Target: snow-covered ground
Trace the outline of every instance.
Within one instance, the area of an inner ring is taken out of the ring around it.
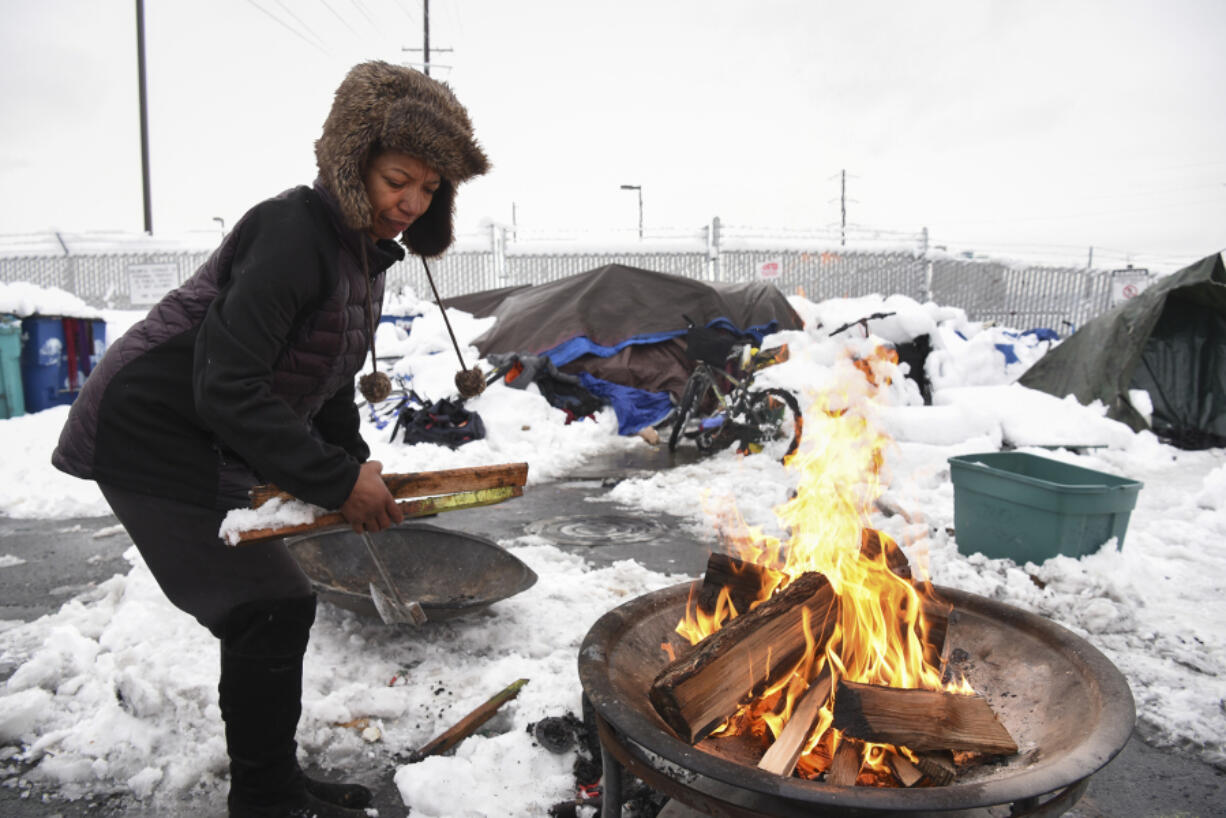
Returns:
[[[831,398],[859,408],[892,436],[885,469],[887,503],[908,513],[874,517],[937,582],[1039,612],[1085,637],[1119,666],[1133,688],[1141,731],[1151,743],[1183,749],[1226,768],[1226,623],[1221,603],[1226,572],[1226,451],[1183,452],[1105,418],[1101,409],[1028,391],[1013,382],[1050,344],[967,321],[962,312],[897,297],[813,302],[793,297],[807,328],[768,339],[790,344],[791,360],[763,372],[762,381],[796,390],[805,405]],[[536,586],[476,617],[401,632],[322,605],[308,653],[300,744],[319,765],[352,768],[388,761],[392,751],[419,746],[516,678],[531,681],[500,714],[504,733],[469,738],[451,755],[400,767],[395,778],[405,802],[420,816],[535,816],[573,795],[572,755],[553,755],[534,744],[528,724],[581,706],[576,664],[578,645],[593,622],[606,611],[641,594],[688,578],[655,573],[629,561],[597,568],[535,535],[502,542],[540,576]],[[217,653],[213,637],[166,601],[133,548],[131,568],[32,623],[6,622],[0,631],[0,663],[17,669],[0,689],[0,756],[29,767],[21,783],[50,787],[69,797],[124,789],[151,801],[222,789],[226,759],[216,698]],[[1002,445],[1144,482],[1121,550],[1113,543],[1084,558],[1055,557],[1037,565],[959,553],[952,530],[954,497],[947,458],[960,454],[997,451]],[[529,462],[529,487],[559,477],[594,455],[649,445],[639,437],[619,437],[611,409],[592,420],[569,424],[537,394],[496,384],[470,403],[487,424],[487,438],[456,449],[387,442],[388,431],[367,423],[363,432],[386,471],[399,472],[520,461]],[[709,540],[711,498],[728,498],[751,525],[779,529],[772,508],[785,500],[799,475],[763,458],[723,452],[694,465],[623,482],[607,493],[607,501],[631,509],[680,515]],[[0,423],[6,470],[0,481],[0,512],[12,517],[52,519],[109,514],[94,485],[61,475],[47,461],[68,409],[61,407]],[[380,356],[401,355],[395,367],[424,397],[444,397],[453,389],[454,359],[438,308],[404,293],[394,309],[420,313],[409,334],[385,324],[377,337]],[[901,341],[930,332],[936,348],[927,365],[935,388],[934,406],[924,407],[914,382],[897,376],[872,399],[846,351],[868,354],[879,340]],[[826,336],[827,329],[882,310],[896,315],[869,325],[875,337]],[[489,322],[451,311],[462,344],[476,337]],[[126,326],[136,315],[107,313],[108,327]],[[1008,366],[996,344],[1010,344],[1019,361]],[[11,563],[0,542],[0,570]],[[820,437],[814,422],[806,445]]]

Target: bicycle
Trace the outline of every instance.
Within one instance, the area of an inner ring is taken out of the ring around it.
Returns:
[[[687,356],[696,364],[685,385],[675,416],[668,443],[669,451],[674,451],[682,438],[692,439],[699,450],[705,453],[717,451],[736,443],[738,452],[744,454],[765,452],[783,461],[795,452],[802,438],[803,420],[797,399],[791,392],[780,388],[753,389],[755,373],[766,367],[787,360],[787,345],[760,350],[748,342],[740,342],[714,329],[697,326],[687,317]]]

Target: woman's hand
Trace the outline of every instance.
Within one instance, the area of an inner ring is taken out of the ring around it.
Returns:
[[[341,507],[340,512],[356,533],[377,532],[403,521],[404,515],[381,478],[382,464],[378,461],[369,461],[361,465],[358,478],[349,496]]]

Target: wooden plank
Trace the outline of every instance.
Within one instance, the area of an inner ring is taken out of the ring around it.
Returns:
[[[898,781],[905,787],[912,787],[922,779],[924,774],[919,768],[908,759],[896,752],[888,752],[887,762]]]
[[[659,715],[685,740],[695,744],[735,713],[737,706],[792,670],[805,648],[804,619],[806,612],[819,652],[833,631],[841,607],[826,577],[813,572],[804,574],[755,609],[726,622],[722,628],[696,644],[692,650],[664,667],[651,685],[650,698]]]
[[[817,719],[821,707],[829,698],[831,687],[831,677],[827,669],[823,669],[822,673],[804,692],[794,706],[793,713],[777,738],[767,750],[758,764],[759,768],[784,776],[792,774]]]
[[[855,786],[859,771],[863,761],[863,747],[862,743],[844,736],[839,745],[830,764],[825,773],[825,783],[840,786]]]
[[[409,760],[412,764],[432,755],[438,755],[446,752],[459,743],[492,717],[503,705],[517,697],[520,691],[529,679],[519,679],[511,684],[479,706],[450,728],[411,754]]]
[[[1011,754],[1017,752],[1017,745],[982,696],[921,689],[908,689],[862,684],[840,680],[836,693],[833,727],[864,741],[904,746],[915,752],[946,749],[975,751],[992,754]]]
[[[523,486],[527,479],[528,463],[508,463],[503,464],[413,473],[392,473],[381,476],[395,500],[511,486]],[[254,486],[249,493],[252,508],[257,508],[274,498],[286,500],[296,498],[272,484]]]
[[[517,486],[512,486],[457,493],[401,502],[397,503],[406,518],[429,516],[448,511],[460,510],[494,504],[522,495],[522,489]],[[328,512],[316,518],[313,522],[238,532],[236,545],[244,545],[308,533],[346,530],[349,526],[340,512]]]

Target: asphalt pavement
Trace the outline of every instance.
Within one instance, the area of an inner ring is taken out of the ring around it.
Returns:
[[[636,450],[596,460],[549,484],[529,486],[523,496],[496,506],[441,514],[432,523],[499,540],[534,532],[600,566],[631,558],[656,571],[698,576],[704,570],[711,543],[697,542],[680,531],[676,518],[592,502],[628,476],[666,469],[696,457],[685,449],[671,456],[665,448],[644,445]],[[0,569],[0,619],[30,621],[58,609],[67,599],[129,568],[122,555],[131,543],[111,517],[51,521],[0,519],[0,554],[22,558],[25,562]],[[1076,818],[1204,818],[1226,815],[1226,772],[1176,751],[1152,748],[1135,733],[1121,753],[1090,779],[1085,795],[1066,815]],[[13,752],[0,747],[0,815],[9,818],[79,818],[85,816],[224,816],[223,800],[188,800],[172,809],[152,810],[121,791],[74,802],[28,785],[22,764],[7,759]],[[392,781],[391,759],[383,772],[354,771],[351,777],[374,789],[380,818],[397,818],[408,814]],[[0,658],[0,683],[16,669]]]

